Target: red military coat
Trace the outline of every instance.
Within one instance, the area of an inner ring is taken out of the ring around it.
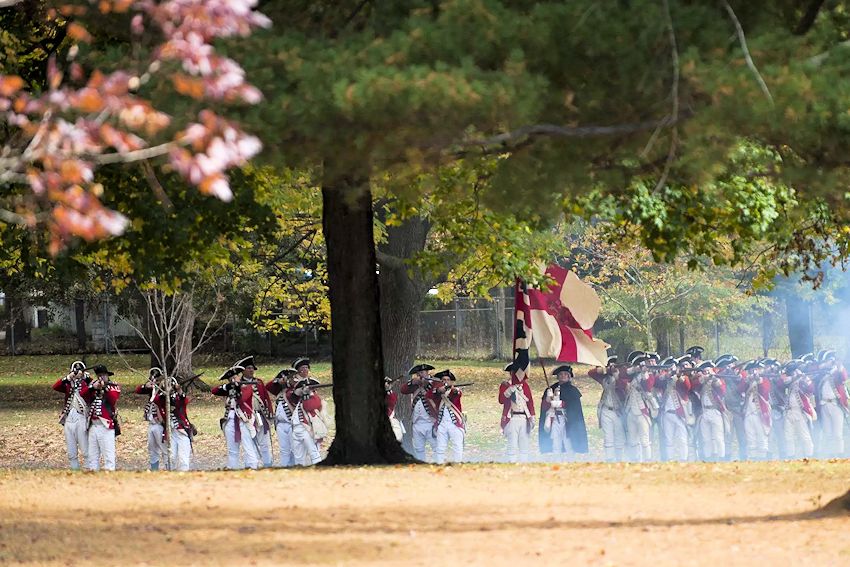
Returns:
[[[433,410],[433,414],[437,417],[433,427],[436,429],[443,418],[443,408],[447,406],[453,423],[462,429],[466,428],[462,416],[462,392],[456,388],[450,388],[447,392],[445,397],[439,393],[437,387],[429,391],[427,399]]]
[[[535,412],[531,390],[526,380],[521,381],[513,374],[509,384],[502,383],[499,388],[498,401],[503,407],[501,422],[500,424],[502,429],[509,423],[510,417],[512,398],[510,395],[506,395],[506,391],[510,385],[519,385],[523,394],[527,401],[527,410],[529,416],[534,416]]]
[[[394,391],[390,391],[386,393],[387,415],[392,416],[398,401],[398,395]]]
[[[117,402],[120,396],[120,386],[114,383],[110,383],[103,388],[102,402],[98,412],[97,404],[94,403],[97,396],[95,388],[89,388],[83,397],[90,406],[89,427],[94,419],[101,418],[106,425],[108,429],[115,429],[115,424],[114,417],[117,412]]]

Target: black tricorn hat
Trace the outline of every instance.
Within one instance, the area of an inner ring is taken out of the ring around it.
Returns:
[[[321,383],[314,378],[310,377],[305,377],[300,375],[296,373],[295,378],[295,383],[302,385],[305,381],[309,385],[318,385]]]
[[[757,360],[751,360],[744,365],[744,370],[751,370],[756,369],[764,367],[763,366],[762,362]]]
[[[704,347],[700,346],[690,346],[685,352],[693,356],[700,357],[703,353],[705,351]]]
[[[297,370],[300,366],[306,365],[306,366],[310,367],[310,359],[306,357],[302,357],[297,359],[293,362],[292,367],[293,368]]]
[[[506,372],[513,372],[514,370],[514,363],[512,362],[506,365],[503,370]]]
[[[699,370],[705,370],[710,369],[715,367],[715,365],[712,361],[708,360],[706,360],[697,365],[696,368]]]
[[[226,370],[219,378],[219,380],[226,380],[241,373],[245,369],[240,366],[235,366]]]
[[[618,361],[618,357],[616,355],[608,357],[608,358],[605,365],[609,365],[616,364]]]
[[[240,360],[235,363],[233,367],[240,367],[244,369],[250,367],[257,369],[254,359],[253,354]]]
[[[408,370],[408,375],[412,375],[417,373],[421,371],[427,371],[434,370],[434,367],[426,363],[415,365]]]
[[[109,371],[106,366],[102,364],[98,364],[92,368],[93,372],[96,376],[105,375],[112,376],[115,374]]]
[[[659,353],[655,352],[650,352],[646,353],[648,360],[653,360],[660,361],[661,359]]]
[[[441,371],[433,375],[434,378],[447,378],[451,381],[456,381],[456,378],[454,374],[448,369]]]
[[[559,373],[563,372],[567,372],[570,376],[574,376],[573,370],[571,366],[567,365],[561,365],[553,370],[552,373],[553,376],[557,376]]]
[[[645,354],[644,354],[634,358],[630,363],[636,366],[642,363],[644,363],[650,360],[649,356]]]
[[[278,372],[278,374],[274,378],[287,377],[291,376],[298,373],[296,370],[292,368],[285,368]]]
[[[639,357],[642,356],[646,355],[646,353],[642,351],[637,350],[629,353],[626,359],[627,363],[634,363],[634,360]]]
[[[70,372],[81,372],[85,371],[86,367],[85,363],[82,361],[78,360],[73,362],[70,366]]]
[[[161,368],[155,367],[153,367],[149,369],[149,377],[153,377],[156,376],[158,377],[163,375],[163,372]]]

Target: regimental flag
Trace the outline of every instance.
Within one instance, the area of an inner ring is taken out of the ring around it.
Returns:
[[[529,289],[523,284],[518,283],[516,298],[517,328],[515,332],[515,355],[517,359],[516,367],[520,366],[520,344],[517,340],[521,318],[523,322],[526,361],[532,336],[540,357],[554,358],[558,361],[583,363],[598,366],[606,366],[608,343],[593,338],[592,329],[601,308],[601,301],[593,289],[578,278],[575,273],[559,266],[554,265],[547,268],[546,273],[555,281],[547,291]]]
[[[522,380],[529,374],[530,359],[529,354],[532,339],[531,312],[528,290],[525,283],[518,279],[515,288],[515,322],[513,342],[514,359],[512,373],[517,379]]]

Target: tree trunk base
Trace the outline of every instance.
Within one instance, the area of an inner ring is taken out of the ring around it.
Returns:
[[[375,450],[366,451],[363,447],[352,454],[343,447],[333,443],[329,449],[327,457],[316,466],[372,465],[395,464],[412,464],[421,463],[417,459],[402,449],[397,442],[394,447],[389,444],[380,446]]]
[[[850,490],[844,494],[832,500],[817,511],[818,515],[850,515]]]

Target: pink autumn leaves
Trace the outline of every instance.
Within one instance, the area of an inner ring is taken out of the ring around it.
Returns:
[[[18,131],[0,147],[0,183],[27,184],[31,191],[10,214],[31,225],[43,220],[51,230],[51,253],[59,252],[73,236],[93,240],[121,233],[129,223],[124,216],[103,206],[99,198],[105,189],[94,181],[94,170],[102,164],[125,163],[166,156],[169,166],[204,193],[229,201],[232,197],[226,170],[244,164],[261,150],[260,141],[208,109],[200,111],[197,121],[181,126],[137,92],[151,80],[167,81],[178,94],[196,99],[254,104],[261,100],[260,91],[246,82],[244,70],[234,60],[218,55],[212,45],[214,39],[248,35],[254,28],[270,26],[268,18],[253,11],[257,0],[173,0],[162,2],[125,0],[118,2],[100,2],[95,6],[105,18],[111,12],[135,11],[130,28],[139,39],[148,27],[153,28],[154,36],[164,38],[138,70],[124,69],[105,74],[95,70],[86,78],[80,65],[73,60],[77,49],[72,47],[64,73],[53,58],[49,62],[47,90],[38,95],[31,94],[18,76],[0,76],[0,116]],[[72,35],[79,41],[88,41],[88,32],[76,23]]]

